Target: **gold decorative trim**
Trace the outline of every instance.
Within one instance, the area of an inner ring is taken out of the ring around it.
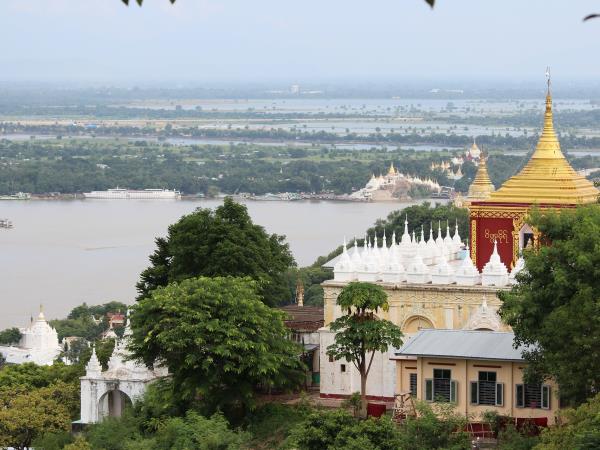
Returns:
[[[477,226],[476,228],[477,221],[472,219],[471,222],[471,234],[470,232],[471,240],[471,246],[470,250],[471,254],[471,258],[473,262],[476,266],[477,263],[476,258],[476,253],[477,241],[476,236]]]

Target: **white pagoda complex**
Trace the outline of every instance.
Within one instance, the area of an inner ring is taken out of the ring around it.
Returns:
[[[46,321],[42,308],[40,306],[40,312],[36,320],[32,319],[28,327],[19,329],[22,336],[17,346],[0,346],[0,352],[6,360],[6,363],[11,364],[34,363],[38,365],[52,365],[54,361],[58,358],[62,350],[58,337],[57,331]]]

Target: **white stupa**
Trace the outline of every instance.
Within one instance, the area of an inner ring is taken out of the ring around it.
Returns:
[[[466,256],[459,267],[455,272],[455,279],[457,284],[462,285],[475,285],[480,283],[481,277],[479,272],[471,259],[468,245],[467,244],[466,252]]]
[[[45,318],[42,307],[40,307],[40,311],[36,320],[32,320],[28,327],[20,329],[22,337],[16,346],[0,346],[0,351],[8,364],[20,364],[30,362],[40,365],[52,365],[54,361],[58,358],[62,350],[56,330],[48,324]]]
[[[494,249],[489,261],[483,268],[482,273],[482,286],[506,286],[508,283],[508,271],[505,265],[501,261],[500,257],[497,250],[497,242],[494,240]]]

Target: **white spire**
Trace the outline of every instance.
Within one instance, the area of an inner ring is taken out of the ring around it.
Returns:
[[[401,243],[405,245],[409,245],[411,242],[410,233],[409,235],[408,228],[408,223],[407,216],[405,217],[404,228],[404,232],[401,239]]]
[[[452,240],[457,250],[459,249],[462,244],[461,238],[459,234],[458,221],[457,219],[456,219],[454,236],[453,236]]]
[[[502,263],[497,250],[497,243],[494,239],[494,249],[489,261],[483,268],[482,273],[482,285],[487,286],[506,286],[508,283],[508,272],[506,266]]]
[[[334,280],[345,281],[351,281],[354,277],[354,266],[349,255],[347,251],[347,247],[346,238],[344,237],[343,247],[342,254],[334,266]]]
[[[438,230],[437,237],[435,241],[436,245],[438,245],[438,247],[441,247],[443,244],[442,232],[441,227],[441,220],[439,220],[438,223]]]
[[[96,346],[92,346],[92,354],[86,366],[86,377],[95,377],[100,376],[102,369],[96,354],[95,347]]]
[[[360,266],[362,262],[362,260],[360,252],[358,246],[358,242],[356,238],[354,240],[354,250],[351,256],[351,260],[353,264],[355,270],[357,270]]]
[[[447,220],[446,234],[444,238],[444,244],[450,249],[452,246],[453,241],[450,235],[450,232],[449,221]]]

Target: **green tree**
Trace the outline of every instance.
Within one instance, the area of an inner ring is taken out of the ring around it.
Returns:
[[[131,318],[133,331],[131,348],[135,356],[151,367],[155,361],[160,361],[168,367],[178,388],[177,394],[183,399],[200,399],[206,410],[212,412],[219,408],[228,413],[245,413],[248,407],[252,407],[255,388],[259,386],[267,388],[274,387],[287,388],[295,387],[301,383],[303,372],[298,356],[300,351],[287,337],[288,332],[282,321],[283,313],[268,307],[263,303],[257,291],[257,283],[249,278],[219,277],[210,278],[201,277],[189,279],[157,289],[147,298],[143,298],[134,308]]]
[[[209,418],[204,417],[193,411],[188,411],[184,418],[177,417],[166,420],[163,425],[156,433],[154,449],[159,450],[163,449],[182,450],[192,449],[205,450],[221,449],[226,450],[240,449],[249,436],[243,432],[231,430],[227,421],[221,414],[216,414]]]
[[[517,276],[518,282],[511,291],[498,294],[503,302],[500,313],[504,321],[513,328],[516,343],[532,346],[523,354],[529,363],[527,374],[531,379],[553,377],[559,384],[562,398],[576,404],[581,403],[594,394],[600,385],[600,286],[600,208],[594,205],[558,213],[534,211],[529,222],[541,232],[544,240],[552,245],[545,245],[537,251],[525,252],[525,269]]]
[[[459,431],[464,429],[467,423],[467,419],[454,411],[454,406],[450,404],[441,405],[441,404],[436,405],[436,411],[433,411],[431,405],[421,402],[416,405],[418,415],[413,418],[409,417],[400,427],[401,437],[399,448],[427,450],[446,449],[450,450],[469,449],[471,448],[469,436],[466,432]]]
[[[387,296],[382,287],[371,283],[357,282],[350,282],[340,293],[337,298],[337,303],[345,314],[340,317],[330,324],[331,331],[336,332],[334,343],[327,348],[327,354],[337,360],[343,359],[354,364],[361,377],[361,394],[362,406],[361,416],[366,417],[366,384],[373,360],[376,352],[386,352],[389,346],[400,347],[402,343],[402,334],[399,327],[387,320],[381,319],[376,316],[379,310],[387,311],[389,307]]]
[[[549,428],[542,433],[540,443],[534,448],[537,450],[560,450],[564,449],[585,450],[600,449],[600,394],[597,395],[575,409],[567,409],[560,411],[561,424],[554,427]]]
[[[59,362],[55,362],[52,366],[39,366],[33,363],[27,363],[16,365],[7,365],[0,370],[0,390],[5,389],[19,387],[26,389],[32,389],[46,387],[61,381],[68,384],[79,386],[79,377],[85,373],[82,367],[77,365],[69,366]]]
[[[230,198],[226,198],[223,205],[214,210],[208,209],[198,209],[194,213],[184,216],[176,223],[169,227],[168,237],[156,239],[157,250],[150,256],[151,266],[142,272],[140,281],[137,286],[140,299],[146,297],[157,287],[199,276],[248,276],[259,282],[261,295],[267,304],[275,305],[289,299],[285,274],[286,270],[295,263],[283,236],[274,234],[268,235],[263,228],[253,223],[245,206],[235,202]]]
[[[21,337],[21,333],[18,328],[11,328],[0,331],[0,345],[7,345],[16,344],[20,341]]]
[[[17,390],[10,392],[6,390],[0,391],[0,446],[12,447],[16,449],[23,450],[30,447],[35,438],[46,433],[53,433],[70,430],[71,421],[70,409],[73,405],[68,399],[72,399],[74,391],[71,386],[62,384],[33,390]]]

